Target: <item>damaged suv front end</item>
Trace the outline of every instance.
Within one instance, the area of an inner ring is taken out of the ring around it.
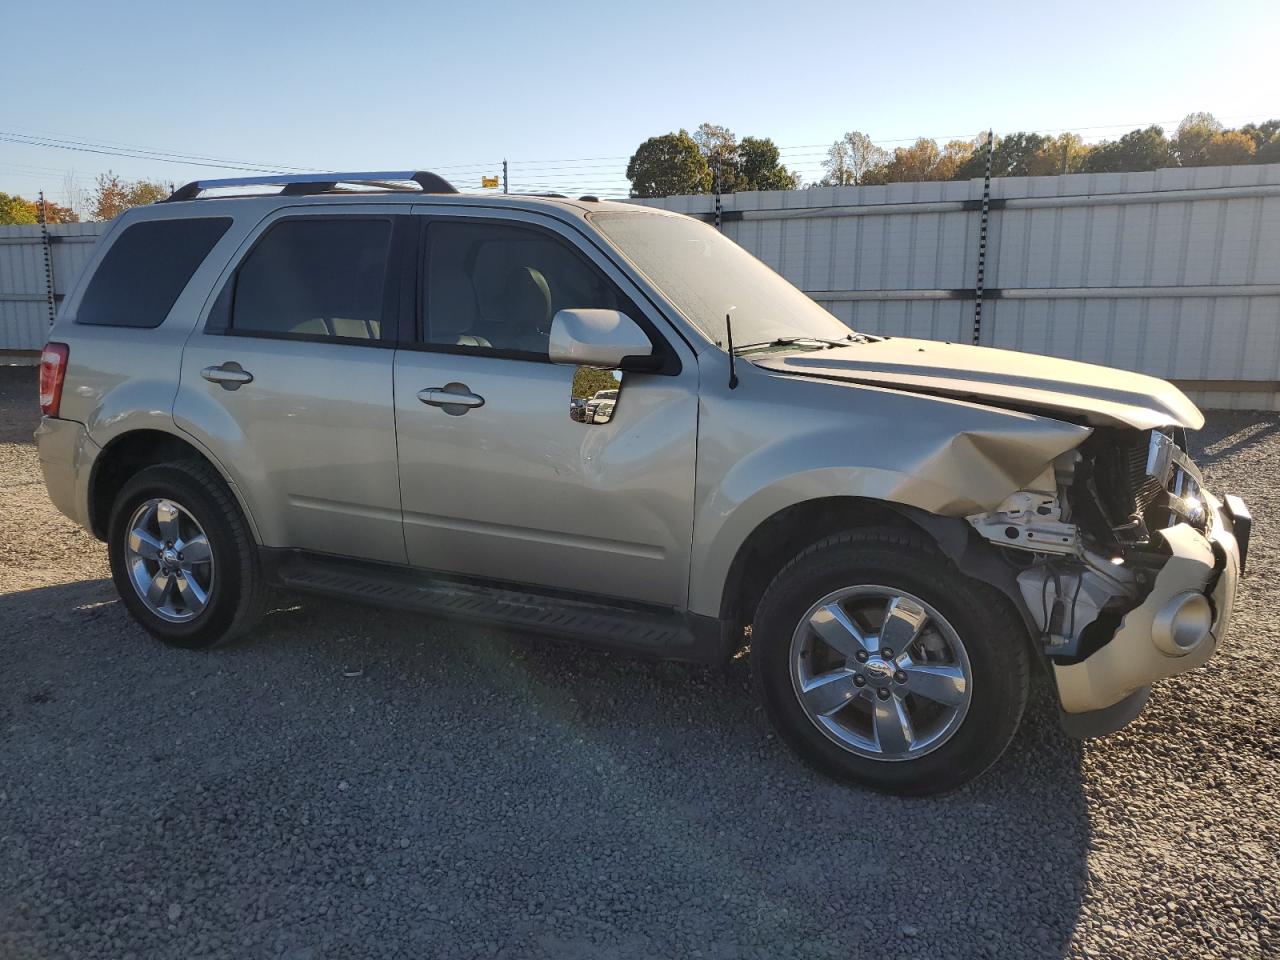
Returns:
[[[1059,692],[1064,727],[1075,736],[1097,736],[1120,728],[1142,711],[1152,682],[1205,664],[1225,637],[1247,551],[1251,522],[1247,508],[1237,496],[1215,497],[1188,455],[1184,428],[1164,427],[1141,431],[1126,427],[1096,427],[1083,445],[1057,458],[1032,485],[1006,498],[996,510],[967,517],[972,527],[1018,568],[1016,583]]]
[[[939,510],[946,520],[913,516],[939,537],[953,517],[963,516],[980,549],[953,548],[952,558],[971,575],[998,587],[1017,605],[1059,692],[1064,727],[1075,736],[1096,736],[1117,730],[1141,712],[1153,682],[1203,665],[1224,639],[1247,550],[1251,519],[1241,499],[1209,492],[1188,452],[1187,433],[1204,425],[1203,415],[1174,384],[1149,376],[1073,361],[988,348],[886,336],[848,347],[761,359],[756,364],[772,371],[964,402],[1077,429],[1081,438],[1047,461],[1038,461],[1039,476],[995,494],[976,514]],[[1008,463],[1031,450],[1025,442],[987,451],[998,463]]]

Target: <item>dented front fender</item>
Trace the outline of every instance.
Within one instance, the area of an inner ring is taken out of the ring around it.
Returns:
[[[1084,442],[1091,429],[1049,418],[971,403],[852,384],[751,373],[735,391],[702,387],[690,607],[696,613],[717,617],[732,560],[751,533],[773,514],[808,500],[832,497],[856,497],[912,506],[941,516],[960,516],[996,508],[1003,499],[1035,479],[1054,458]]]

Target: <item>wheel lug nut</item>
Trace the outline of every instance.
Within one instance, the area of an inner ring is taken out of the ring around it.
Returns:
[[[877,692],[879,699],[883,700],[887,700],[889,698],[890,694],[889,690],[885,688],[880,688]]]
[[[860,675],[856,675],[854,678],[854,685],[858,687],[862,687],[867,683],[864,677]]]
[[[892,649],[888,648],[883,648],[880,652],[881,657],[885,659],[892,659],[894,655]]]
[[[905,684],[907,681],[907,675],[902,671],[897,671],[894,675],[894,680],[900,684]]]
[[[865,663],[868,658],[868,654],[864,651],[859,650],[855,655],[856,660],[860,663]]]

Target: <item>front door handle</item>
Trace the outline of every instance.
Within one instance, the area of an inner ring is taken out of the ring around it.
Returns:
[[[469,410],[483,406],[485,402],[483,397],[472,392],[466,384],[452,382],[442,387],[425,388],[417,393],[418,399],[425,404],[440,407],[449,415],[460,416]]]
[[[244,385],[253,381],[254,377],[251,373],[245,370],[236,361],[227,361],[220,365],[207,367],[201,370],[201,376],[209,382],[217,383],[227,390],[235,390]]]

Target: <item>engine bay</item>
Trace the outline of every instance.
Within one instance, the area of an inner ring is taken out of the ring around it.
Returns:
[[[1143,603],[1173,553],[1163,531],[1184,523],[1204,538],[1208,532],[1212,514],[1204,502],[1201,475],[1186,453],[1186,436],[1181,428],[1141,431],[1119,428],[1098,428],[1077,448],[1058,457],[1032,484],[1006,498],[995,511],[968,516],[967,521],[1016,568],[1018,589],[1039,631],[1044,651],[1060,664],[1082,661],[1112,639],[1126,614]]]

